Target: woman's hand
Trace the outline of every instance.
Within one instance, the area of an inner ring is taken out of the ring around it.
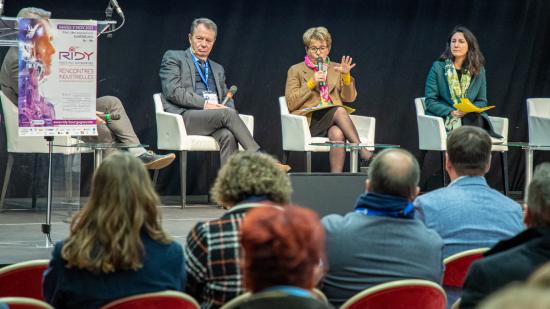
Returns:
[[[357,65],[354,63],[352,63],[352,58],[349,56],[342,56],[342,59],[340,65],[335,67],[335,70],[341,73],[341,74],[345,74],[349,73],[351,69],[352,69]]]
[[[326,80],[326,76],[324,72],[322,71],[317,71],[316,73],[315,71],[313,78],[316,83],[325,82]]]
[[[455,110],[451,112],[451,115],[458,118],[463,118],[465,115],[465,113],[459,110]]]

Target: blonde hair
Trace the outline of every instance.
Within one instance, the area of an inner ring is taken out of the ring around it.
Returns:
[[[219,172],[211,191],[214,200],[220,205],[226,207],[231,207],[250,196],[257,195],[265,195],[267,199],[278,204],[286,204],[289,202],[292,190],[289,178],[284,172],[277,168],[276,161],[270,156],[262,153],[242,152],[232,156]]]
[[[144,254],[144,248],[140,233],[145,233],[152,239],[162,243],[170,243],[169,239],[161,226],[160,215],[157,210],[160,200],[154,189],[148,173],[140,160],[127,153],[117,152],[106,158],[95,172],[93,178],[90,198],[87,204],[76,216],[71,225],[71,234],[65,241],[62,251],[62,256],[67,262],[67,267],[75,267],[97,273],[108,273],[120,270],[136,270],[142,267],[142,261]]]
[[[308,29],[303,35],[303,42],[305,46],[305,47],[309,47],[310,44],[312,40],[316,40],[324,42],[327,44],[327,47],[331,47],[332,43],[332,41],[331,35],[326,27],[321,26],[319,27],[313,27]]]

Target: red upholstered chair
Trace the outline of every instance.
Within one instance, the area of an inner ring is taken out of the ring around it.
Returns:
[[[39,300],[43,300],[42,289],[43,273],[47,268],[50,260],[32,260],[30,261],[14,264],[0,269],[0,297],[22,297],[33,298]]]
[[[339,309],[408,309],[412,308],[433,309],[444,309],[446,306],[446,295],[442,288],[437,284],[430,281],[417,279],[409,279],[390,282],[378,285],[365,290],[357,294],[344,303]]]
[[[483,253],[487,251],[490,248],[479,248],[461,252],[453,255],[444,259],[445,271],[444,270],[443,286],[458,287],[462,287],[466,277],[469,268],[474,261],[483,257]]]
[[[7,304],[10,309],[54,309],[53,307],[46,303],[42,301],[30,298],[22,297],[6,297],[4,298],[0,298],[0,304]]]
[[[164,291],[160,292],[150,293],[136,295],[116,300],[102,307],[101,309],[154,309],[158,308],[191,309],[199,309],[200,307],[196,300],[184,293],[173,291]]]

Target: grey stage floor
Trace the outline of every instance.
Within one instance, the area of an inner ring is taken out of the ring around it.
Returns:
[[[10,264],[33,259],[50,259],[51,248],[38,248],[45,245],[45,237],[41,230],[41,224],[46,221],[45,209],[35,210],[29,209],[30,202],[27,200],[22,202],[6,200],[11,209],[0,212],[0,265]],[[219,217],[224,211],[213,205],[189,205],[186,209],[181,209],[177,206],[161,206],[163,228],[178,242],[183,243],[188,232],[197,222]],[[68,236],[69,227],[68,216],[69,212],[67,207],[56,206],[52,212],[52,241],[58,241]],[[163,205],[178,205],[177,197],[162,197]],[[46,204],[39,200],[39,204]],[[18,208],[18,203],[23,205]]]

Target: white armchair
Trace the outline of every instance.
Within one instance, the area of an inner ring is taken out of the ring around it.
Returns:
[[[0,209],[4,209],[4,201],[10,179],[14,161],[14,153],[26,153],[45,154],[49,153],[49,149],[48,142],[42,137],[19,136],[18,123],[18,108],[13,102],[0,91],[0,99],[2,106],[3,119],[5,123],[6,139],[7,144],[6,147],[8,154],[4,176],[4,180],[2,190],[0,197]],[[72,145],[79,141],[69,136],[57,136],[54,140],[55,145]],[[83,151],[80,149],[70,147],[53,147],[53,153],[69,155]],[[65,166],[68,168],[73,164],[70,163]],[[33,196],[33,205],[35,201],[35,196]]]
[[[283,162],[287,160],[288,152],[293,151],[306,152],[306,169],[309,174],[311,171],[311,152],[328,152],[331,148],[323,146],[313,146],[312,143],[322,143],[329,140],[325,137],[313,137],[311,136],[307,120],[305,116],[301,116],[290,114],[285,97],[281,96],[279,100],[281,118],[282,134],[282,139],[283,149],[285,153]],[[374,146],[375,132],[375,118],[371,117],[350,115],[360,137],[361,143],[372,143]],[[373,149],[368,149],[372,151]]]
[[[550,150],[550,124],[550,98],[529,98],[527,101],[528,127],[529,133],[529,144],[537,146],[547,146],[545,147],[540,147],[536,150],[541,150],[546,151]],[[529,147],[526,151],[526,176],[525,191],[532,177],[533,169],[533,155],[534,149]]]
[[[550,145],[550,98],[528,98],[527,101],[528,125],[529,135],[529,144],[534,145],[541,145],[546,146]]]
[[[425,110],[425,98],[415,98],[415,104],[418,128],[419,149],[429,151],[439,151],[441,155],[443,181],[443,185],[445,185],[444,153],[446,150],[446,144],[447,134],[442,117],[426,115]],[[506,195],[508,192],[508,177],[507,156],[508,146],[506,146],[508,139],[508,118],[496,117],[489,116],[490,120],[496,133],[502,135],[503,139],[498,141],[503,143],[493,144],[491,151],[501,153],[501,163],[504,191]]]
[[[210,136],[192,135],[188,135],[181,115],[165,112],[162,104],[160,92],[153,95],[154,100],[157,128],[157,148],[161,150],[180,151],[180,167],[181,199],[181,206],[183,209],[186,205],[186,184],[187,154],[188,151],[220,151],[219,145],[215,139]],[[254,117],[249,115],[243,115],[239,115],[253,136]],[[155,181],[159,173],[157,169],[154,177]],[[239,149],[243,149],[240,144]]]

